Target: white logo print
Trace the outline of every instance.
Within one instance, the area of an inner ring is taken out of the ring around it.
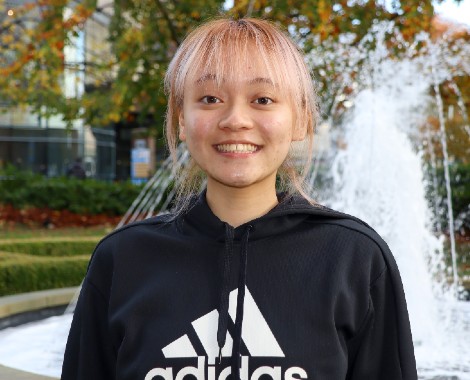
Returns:
[[[186,334],[166,346],[161,350],[166,358],[197,358],[197,367],[190,366],[181,368],[174,377],[172,367],[162,368],[154,368],[147,373],[145,380],[182,380],[185,376],[190,375],[198,380],[225,380],[231,372],[230,366],[223,369],[216,377],[215,360],[219,353],[219,348],[217,342],[217,329],[219,312],[214,310],[191,323],[207,355],[207,367],[205,356],[198,356],[189,338]],[[244,322],[242,328],[242,339],[251,357],[276,357],[281,358],[285,356],[277,341],[249,291],[245,286],[244,313]],[[250,378],[249,373],[249,357],[242,355],[241,360],[240,376],[242,380],[257,380],[263,375],[268,375],[274,380],[282,380],[282,370],[280,366],[271,367],[267,366],[262,366],[253,370]],[[297,367],[290,367],[285,370],[284,380],[294,380],[307,379],[307,374],[304,369]],[[235,320],[238,290],[234,289],[229,295],[229,314],[233,321]],[[233,340],[227,331],[226,343],[222,350],[222,357],[231,357]]]
[[[245,317],[242,329],[242,339],[246,346],[251,356],[276,357],[283,357],[285,356],[254,300],[249,290],[245,287],[244,314]],[[206,352],[208,359],[208,364],[214,364],[219,352],[219,348],[217,342],[217,329],[213,326],[217,326],[219,314],[217,310],[214,310],[209,313],[192,322],[192,324]],[[165,358],[194,357],[198,356],[191,343],[187,335],[182,336],[162,349]],[[234,289],[230,294],[229,299],[229,314],[233,320],[235,320],[238,289]],[[233,340],[227,331],[226,343],[222,351],[222,356],[231,356]]]

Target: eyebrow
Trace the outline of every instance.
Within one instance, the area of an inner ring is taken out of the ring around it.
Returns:
[[[267,84],[273,86],[275,86],[274,85],[273,81],[269,78],[265,77],[257,77],[248,81],[249,86],[250,85],[259,84]],[[202,76],[198,79],[195,82],[195,84],[199,85],[208,81],[216,81],[216,78],[217,79],[215,74],[214,74],[209,73]]]
[[[258,77],[253,79],[248,82],[250,84],[268,84],[272,86],[274,86],[274,84],[270,78],[262,77]]]
[[[198,79],[197,79],[195,83],[197,84],[201,84],[207,81],[211,80],[215,81],[216,80],[216,76],[217,75],[208,73],[202,76]]]

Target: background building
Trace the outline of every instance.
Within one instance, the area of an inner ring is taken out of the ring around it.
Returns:
[[[68,167],[78,158],[82,160],[88,177],[109,180],[116,180],[116,132],[114,126],[104,127],[97,127],[85,125],[79,120],[68,126],[59,115],[46,118],[31,112],[28,107],[12,107],[7,101],[0,105],[0,168],[11,164],[21,169],[29,170],[49,176],[57,176],[66,175]],[[105,13],[98,13],[88,21],[83,32],[74,37],[73,46],[66,46],[64,50],[65,62],[84,66],[86,62],[90,62],[95,54],[106,54],[107,50],[106,42],[107,18]],[[93,78],[85,78],[85,70],[64,70],[63,91],[69,97],[79,96],[86,90]],[[6,10],[13,9],[24,4],[26,0],[6,0],[5,5]],[[118,177],[124,179],[130,175],[128,171]],[[30,18],[36,17],[33,10]],[[130,155],[130,144],[126,155]],[[0,18],[8,16],[6,12]]]

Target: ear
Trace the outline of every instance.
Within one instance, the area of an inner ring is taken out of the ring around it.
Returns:
[[[179,124],[179,138],[181,141],[185,141],[186,139],[185,129],[184,116],[183,110],[181,110],[180,109],[178,118]]]

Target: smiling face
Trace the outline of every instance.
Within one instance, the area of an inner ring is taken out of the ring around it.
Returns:
[[[251,59],[251,65],[242,69],[235,75],[219,75],[213,71],[206,69],[188,77],[185,84],[183,106],[179,115],[180,139],[186,142],[191,155],[201,169],[206,173],[208,180],[208,189],[217,185],[239,188],[265,189],[270,188],[275,189],[276,173],[286,158],[292,141],[303,139],[304,132],[294,132],[295,118],[291,101],[287,93],[272,81],[260,59]]]
[[[179,141],[185,140],[191,152],[191,158],[178,178],[177,184],[179,209],[185,208],[191,195],[201,187],[198,165],[209,175],[209,184],[222,183],[235,187],[244,187],[259,183],[275,184],[276,172],[279,168],[280,189],[303,193],[302,174],[308,171],[312,155],[314,125],[318,114],[315,93],[309,71],[300,52],[289,36],[275,25],[265,20],[245,18],[240,20],[222,19],[210,21],[193,30],[182,43],[170,63],[165,78],[165,89],[168,99],[165,127],[168,146],[176,164]],[[301,140],[306,134],[308,141],[305,152],[303,168],[298,166],[298,160],[292,162],[292,156],[285,159],[291,140]]]

